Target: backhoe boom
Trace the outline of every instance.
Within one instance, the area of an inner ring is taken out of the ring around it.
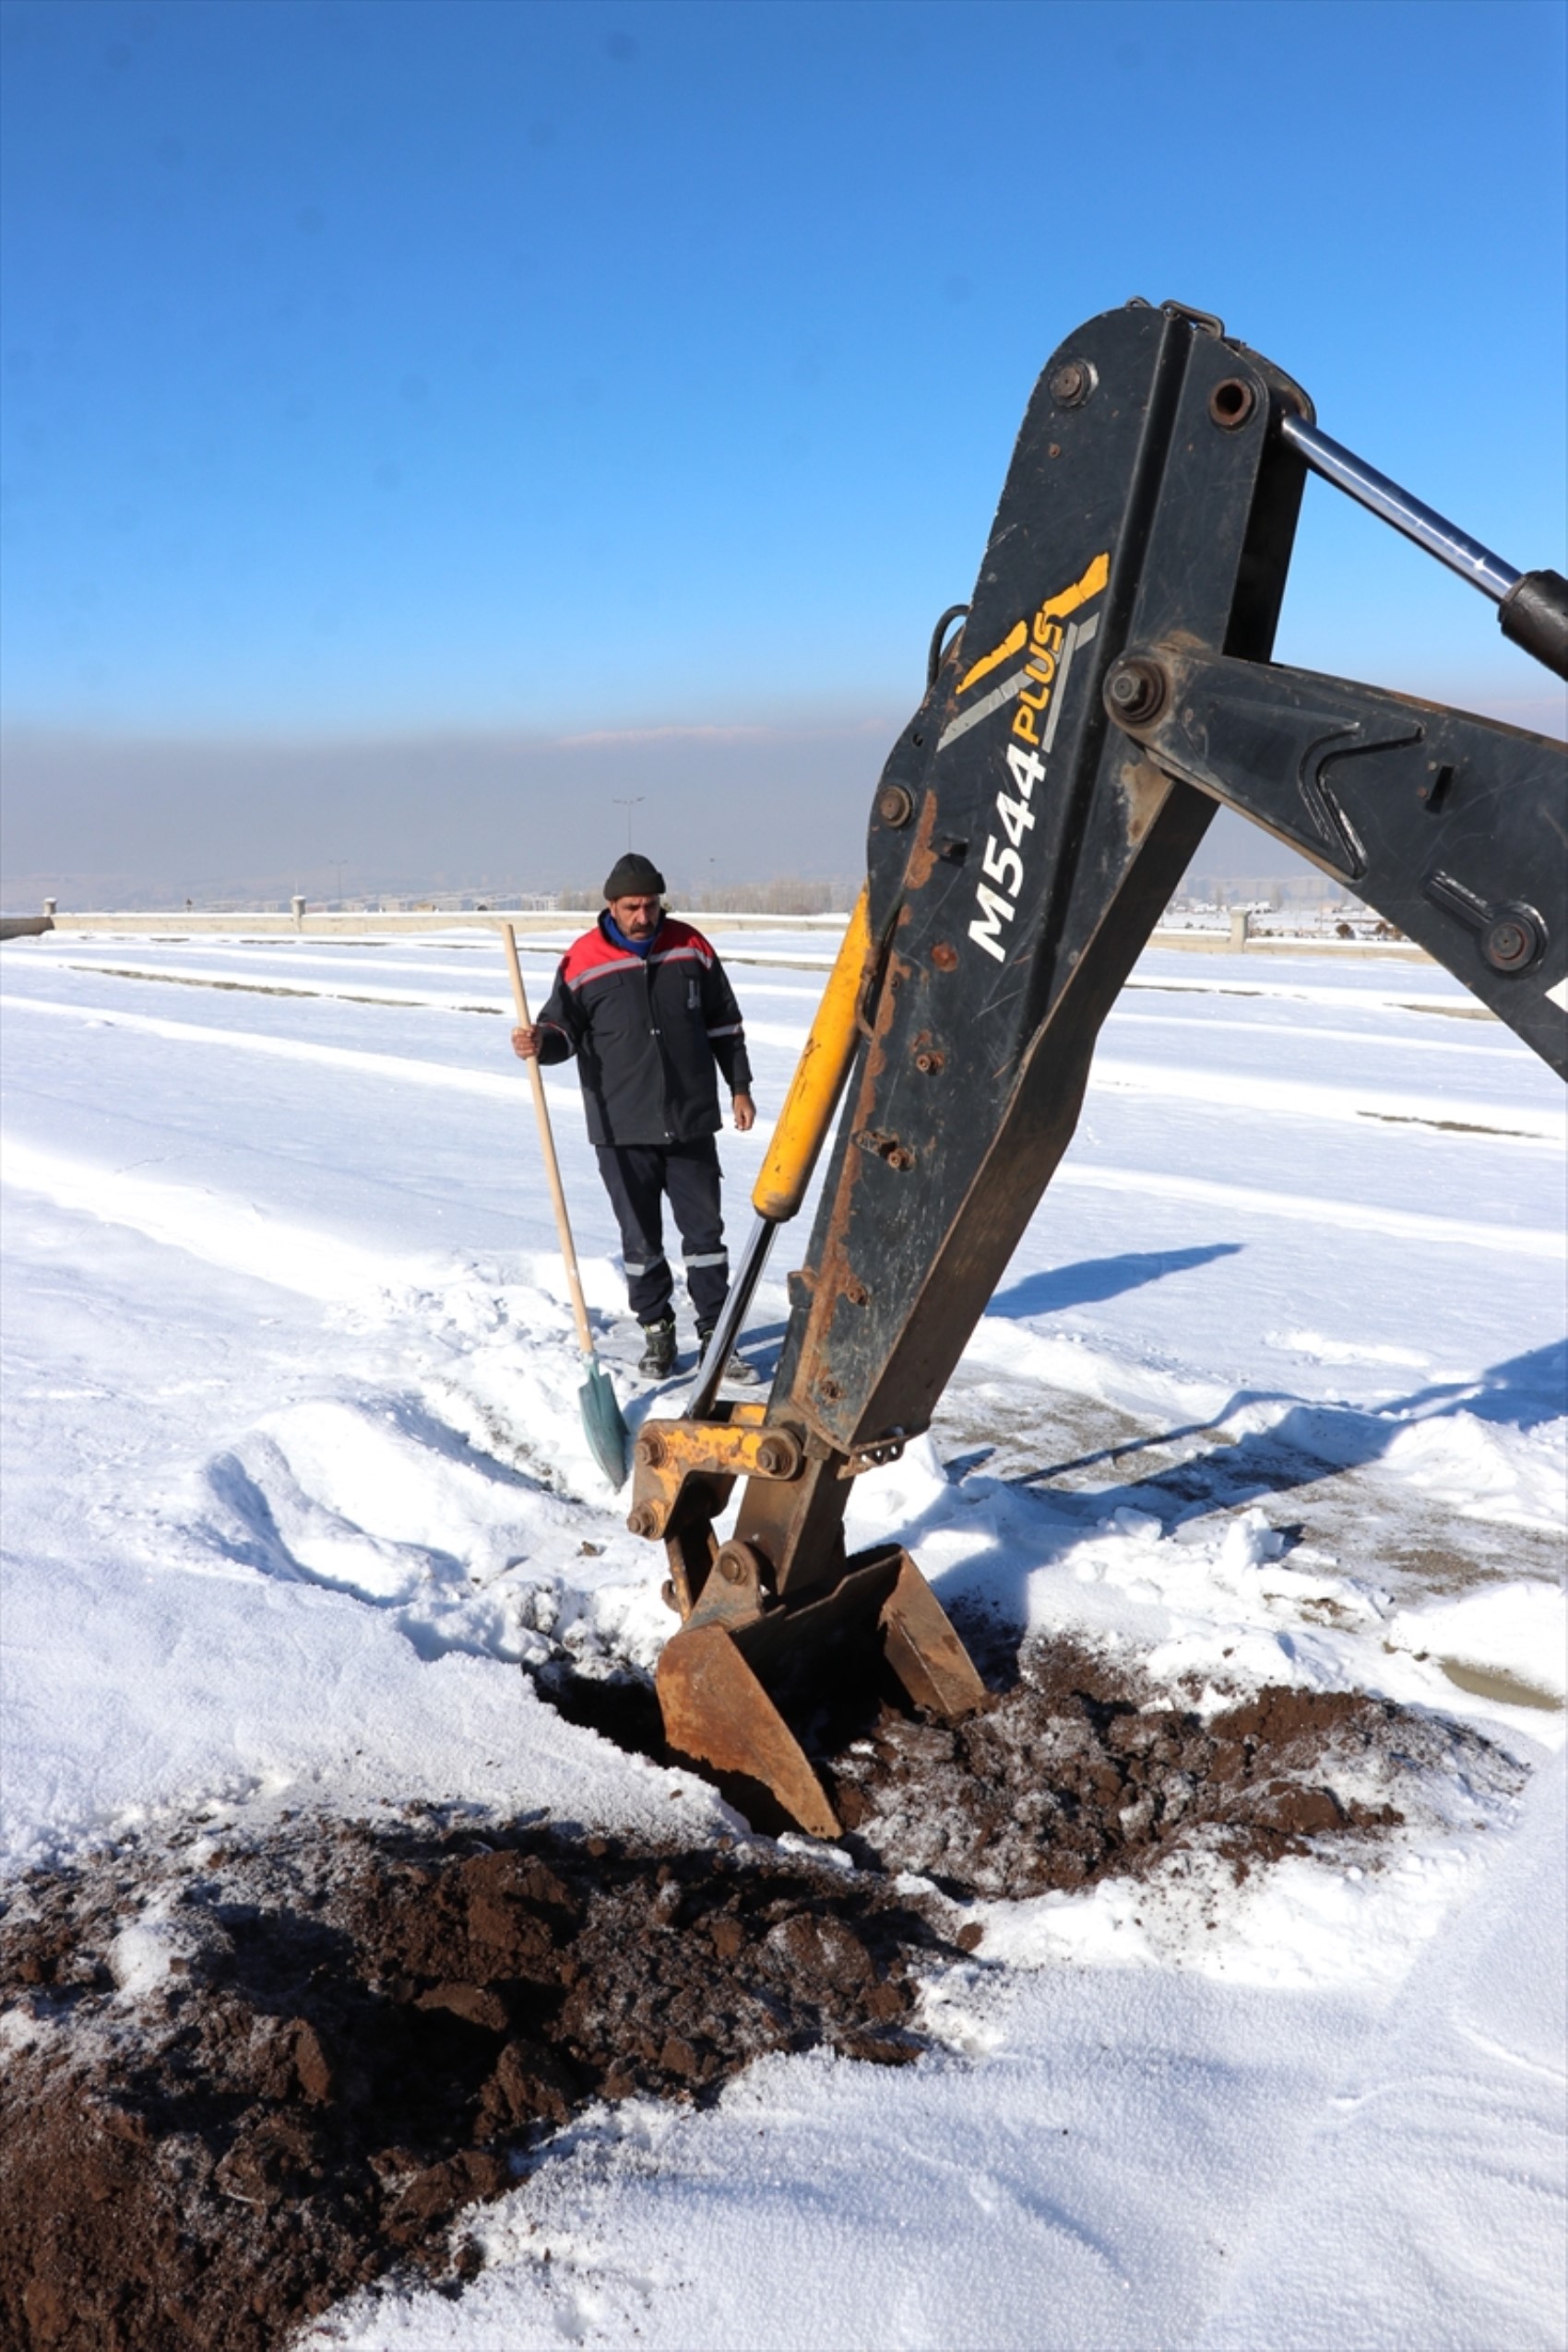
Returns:
[[[755,1819],[772,1805],[821,1835],[836,1827],[832,1806],[787,1717],[789,1684],[864,1630],[915,1704],[953,1716],[980,1700],[980,1682],[915,1564],[891,1546],[847,1560],[841,1528],[851,1479],[922,1431],[1074,1133],[1100,1028],[1222,801],[1265,826],[1420,941],[1561,1071],[1568,1040],[1564,760],[1558,744],[1432,705],[1269,664],[1307,465],[1322,442],[1300,386],[1195,313],[1135,303],[1091,320],[1059,350],[1035,387],[961,632],[935,653],[928,693],[893,749],[873,798],[859,968],[840,976],[839,1064],[852,1066],[805,1265],[790,1277],[791,1319],[767,1407],[744,1408],[752,1455],[732,1540],[719,1547],[712,1528],[738,1475],[738,1415],[645,1427],[632,1526],[667,1541],[672,1598],[687,1622],[665,1648],[658,1678],[671,1745],[728,1776]],[[1562,633],[1562,582],[1528,575],[1530,623],[1549,658]]]

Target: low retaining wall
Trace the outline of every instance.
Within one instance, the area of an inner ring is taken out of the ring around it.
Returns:
[[[296,914],[276,910],[72,911],[0,919],[0,938],[54,931],[64,933],[179,938],[244,933],[257,939],[300,936],[351,939],[474,930],[492,932],[510,921],[519,936],[552,935],[586,927],[591,918],[585,909],[510,912],[504,909],[445,912],[419,911],[303,910]],[[1200,954],[1229,953],[1327,956],[1338,958],[1429,962],[1433,960],[1413,942],[1256,932],[1238,919],[1228,931],[1158,927],[1149,943],[1152,947]],[[694,917],[700,928],[716,934],[791,933],[836,945],[847,916],[790,916],[704,911]]]

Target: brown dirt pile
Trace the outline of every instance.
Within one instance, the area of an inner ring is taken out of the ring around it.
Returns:
[[[1392,1800],[1487,1743],[1360,1695],[1267,1691],[1205,1724],[1110,1661],[1058,1645],[1036,1652],[985,1713],[954,1729],[885,1713],[827,1764],[860,1871],[797,1859],[765,1842],[652,1853],[532,1823],[476,1828],[427,1814],[380,1826],[287,1817],[223,1852],[196,1826],[155,1850],[130,1846],[9,1888],[0,1920],[0,2342],[46,2352],[261,2352],[340,2297],[405,2263],[457,2287],[480,2261],[459,2216],[544,2162],[548,2136],[589,2101],[640,2093],[700,2101],[761,2053],[825,2044],[849,2056],[896,2064],[917,2055],[914,1974],[974,1949],[980,1928],[898,1897],[889,1874],[912,1869],[954,1894],[1018,1896],[1149,1869],[1178,1850],[1218,1850],[1237,1872],[1332,1838],[1365,1844],[1402,1818]],[[645,1686],[580,1681],[561,1690],[562,1708],[630,1746],[658,1746],[657,1711]]]
[[[195,1872],[124,1854],[16,1888],[0,1932],[0,1986],[11,2015],[0,2174],[0,2341],[41,2347],[259,2347],[401,2261],[463,2275],[476,2257],[449,2244],[453,2215],[520,2178],[538,2140],[590,2099],[635,2093],[701,2097],[762,2052],[824,2043],[861,2059],[898,2064],[917,2055],[907,1955],[941,1949],[932,1927],[881,1886],[807,1865],[761,1863],[719,1850],[651,1856],[541,1832],[412,1835],[296,1823],[264,1851],[212,1858]],[[131,2002],[121,1991],[127,1930],[168,1954],[167,1977]]]
[[[1150,1870],[1181,1847],[1221,1852],[1240,1874],[1326,1836],[1384,1832],[1405,1819],[1390,1796],[1418,1749],[1433,1761],[1455,1736],[1366,1694],[1271,1688],[1208,1720],[1153,1696],[1123,1669],[1063,1643],[1028,1653],[1015,1686],[969,1721],[950,1727],[885,1712],[872,1734],[832,1759],[830,1780],[857,1859],[883,1871],[917,1871],[954,1895],[1017,1898]]]

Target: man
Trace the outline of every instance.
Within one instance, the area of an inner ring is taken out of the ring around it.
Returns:
[[[604,885],[605,909],[562,960],[551,995],[534,1025],[512,1030],[514,1051],[548,1065],[576,1055],[588,1130],[619,1225],[631,1308],[643,1326],[645,1345],[639,1369],[659,1379],[672,1372],[676,1353],[672,1275],[663,1247],[662,1206],[667,1197],[682,1239],[688,1289],[703,1345],[719,1318],[730,1284],[719,1201],[720,1175],[715,1135],[721,1123],[716,1072],[730,1088],[737,1131],[750,1130],[755,1115],[741,1014],[720,962],[702,933],[665,914],[664,879],[648,859],[630,852],[616,862]],[[731,1370],[750,1378],[750,1369],[735,1358]]]

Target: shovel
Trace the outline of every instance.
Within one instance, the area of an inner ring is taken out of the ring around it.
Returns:
[[[594,1458],[612,1487],[619,1489],[626,1480],[630,1435],[608,1376],[597,1360],[553,1142],[539,1059],[534,1055],[527,1060],[542,1152],[587,1378],[578,1395],[584,1431]],[[521,1027],[532,1026],[512,923],[501,924],[518,1022]]]

